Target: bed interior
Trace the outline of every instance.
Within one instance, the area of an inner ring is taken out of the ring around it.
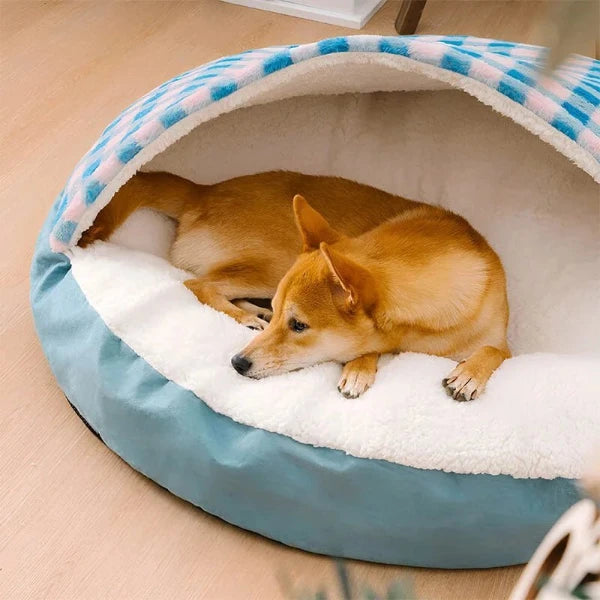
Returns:
[[[491,378],[481,402],[457,403],[446,396],[440,382],[455,365],[450,359],[409,353],[381,358],[375,384],[364,396],[351,403],[335,390],[341,367],[330,362],[296,372],[254,381],[238,376],[228,361],[256,334],[222,314],[200,304],[181,283],[189,276],[166,262],[175,224],[153,211],[138,211],[112,238],[113,243],[72,250],[72,273],[86,298],[112,332],[167,380],[191,391],[215,411],[247,425],[285,435],[303,443],[339,449],[358,457],[383,459],[414,467],[465,473],[509,474],[516,477],[579,477],[587,455],[597,443],[600,413],[597,409],[600,274],[598,186],[590,176],[541,139],[461,91],[448,89],[416,89],[424,83],[415,79],[404,90],[338,94],[333,80],[329,94],[277,98],[267,94],[260,102],[205,121],[143,166],[144,170],[166,170],[204,184],[275,168],[348,177],[404,196],[445,206],[465,216],[485,235],[502,258],[507,273],[510,309],[509,341],[516,357],[505,362]],[[315,91],[308,81],[304,91]]]
[[[143,171],[166,170],[200,183],[212,183],[236,176],[277,169],[342,176],[410,198],[444,206],[466,217],[489,241],[502,258],[507,273],[510,310],[509,342],[514,353],[550,352],[559,354],[597,351],[600,334],[599,302],[600,294],[600,208],[598,186],[593,179],[547,143],[465,93],[434,82],[431,90],[411,91],[423,82],[408,79],[403,86],[409,91],[307,95],[295,97],[238,109],[202,124],[143,166]],[[144,220],[145,239],[140,239],[140,228],[127,224],[112,238],[119,243],[166,256],[174,227],[156,216],[140,215],[131,219]]]

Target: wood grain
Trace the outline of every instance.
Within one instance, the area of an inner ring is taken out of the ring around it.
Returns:
[[[0,380],[4,394],[0,407],[0,598],[100,599],[115,598],[265,599],[283,597],[277,575],[286,573],[299,585],[311,588],[334,581],[331,560],[290,549],[233,527],[177,499],[135,472],[92,436],[68,406],[45,361],[35,335],[28,300],[28,270],[35,239],[49,207],[74,166],[109,121],[140,95],[176,74],[217,57],[253,47],[304,42],[353,32],[345,29],[221,3],[216,0],[190,2],[1,2],[0,9],[0,216],[3,251],[0,256]],[[532,42],[529,37],[537,3],[487,2],[440,2],[428,1],[418,33],[466,33]],[[378,586],[398,577],[412,579],[419,598],[476,599],[504,598],[516,580],[520,568],[452,572],[391,567],[352,562],[354,576]],[[369,24],[365,33],[393,34],[398,2],[388,2]]]

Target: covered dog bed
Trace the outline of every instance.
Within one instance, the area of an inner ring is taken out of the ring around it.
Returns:
[[[133,467],[181,497],[230,522],[285,543],[316,552],[388,563],[452,568],[497,566],[524,562],[559,515],[578,498],[574,483],[600,439],[599,273],[600,62],[575,55],[551,78],[534,79],[544,51],[540,48],[472,38],[356,36],[297,46],[261,49],[218,60],[176,77],[143,97],[117,117],[80,162],[51,211],[40,236],[32,266],[32,301],[37,329],[50,364],[69,401],[100,438]],[[440,382],[454,367],[450,359],[414,354],[383,357],[374,387],[357,400],[345,399],[335,390],[341,367],[332,363],[254,382],[237,375],[228,362],[255,333],[199,302],[182,284],[187,275],[166,261],[175,224],[151,211],[136,212],[108,243],[99,242],[82,251],[76,241],[118,189],[139,169],[169,171],[203,184],[275,168],[347,177],[410,198],[440,204],[465,216],[491,242],[506,266],[511,315],[508,337],[515,357],[503,363],[477,401],[459,404],[446,395]]]

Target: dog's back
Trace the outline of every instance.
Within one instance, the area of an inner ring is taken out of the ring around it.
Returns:
[[[198,274],[203,274],[233,260],[262,265],[268,272],[262,275],[276,286],[301,250],[301,244],[295,227],[291,199],[297,194],[302,194],[329,221],[335,223],[338,230],[348,236],[353,237],[371,229],[417,204],[377,189],[337,177],[313,176],[290,172],[275,171],[235,178],[202,189],[200,199],[183,214],[171,257],[174,264]]]

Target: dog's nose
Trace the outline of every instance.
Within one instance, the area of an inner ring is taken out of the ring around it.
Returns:
[[[231,358],[231,363],[233,367],[239,374],[243,375],[248,372],[252,365],[252,362],[240,354],[237,354]]]

